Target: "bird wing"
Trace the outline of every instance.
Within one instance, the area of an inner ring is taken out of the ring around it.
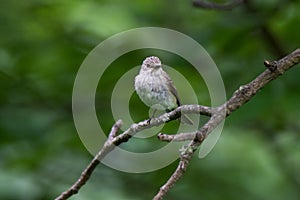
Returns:
[[[164,71],[163,70],[164,76],[165,77],[167,81],[167,85],[172,95],[174,95],[175,99],[176,97],[176,102],[179,107],[181,104],[180,99],[178,95],[178,93],[175,87],[173,82],[168,74]]]
[[[176,98],[176,102],[179,107],[181,104],[178,94],[178,93],[175,87],[173,82],[168,74],[164,71],[163,70],[164,75],[165,79],[166,77],[167,85],[172,95]],[[180,119],[181,122],[191,125],[193,125],[193,121],[186,115],[182,115]]]

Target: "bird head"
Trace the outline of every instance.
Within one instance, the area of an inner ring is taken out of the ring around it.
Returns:
[[[161,62],[159,58],[155,56],[151,56],[149,57],[148,57],[144,60],[142,65],[143,67],[144,68],[149,70],[149,69],[153,70],[154,69],[159,69],[161,66]]]

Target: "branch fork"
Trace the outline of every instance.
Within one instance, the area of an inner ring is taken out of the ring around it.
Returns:
[[[58,200],[62,200],[67,199],[78,192],[82,186],[86,183],[96,167],[107,154],[120,144],[126,142],[135,134],[140,131],[177,119],[180,115],[180,113],[187,114],[200,114],[210,116],[210,118],[198,131],[190,133],[182,133],[174,135],[170,135],[161,133],[157,136],[159,140],[168,142],[175,141],[191,141],[181,149],[180,160],[176,169],[174,172],[164,185],[160,187],[160,189],[153,199],[156,200],[161,200],[169,191],[172,186],[180,179],[187,168],[194,153],[210,133],[229,115],[247,102],[260,90],[267,84],[281,75],[286,71],[300,62],[300,49],[297,50],[277,61],[264,61],[264,65],[268,68],[265,71],[249,83],[240,87],[235,91],[230,99],[221,106],[214,108],[198,105],[183,105],[170,112],[164,114],[149,121],[145,120],[135,124],[132,124],[129,128],[119,135],[117,134],[123,122],[119,119],[113,126],[104,145],[88,166],[85,168],[80,177],[72,186],[55,199]]]

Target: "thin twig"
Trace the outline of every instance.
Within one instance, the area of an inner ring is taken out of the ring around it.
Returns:
[[[191,140],[195,138],[196,132],[190,132],[186,133],[180,133],[172,135],[170,134],[159,133],[157,136],[159,140],[167,142],[178,142]]]
[[[214,113],[208,122],[196,133],[196,137],[186,146],[185,146],[183,151],[181,151],[180,160],[178,166],[172,175],[164,185],[160,189],[153,199],[156,200],[161,200],[167,193],[176,182],[180,179],[187,168],[192,156],[196,150],[210,133],[214,129],[228,116],[233,112],[250,100],[255,94],[267,84],[271,81],[277,78],[281,75],[286,71],[300,62],[300,49],[295,50],[295,51],[281,59],[279,61],[267,62],[267,65],[273,65],[272,69],[274,69],[274,71],[269,70],[269,68],[252,81],[246,85],[242,86],[234,92],[233,96],[224,104],[217,108],[216,108],[219,112]],[[226,115],[221,113],[226,112]]]
[[[110,140],[110,141],[114,139],[116,137],[117,133],[120,129],[123,123],[122,120],[118,120],[113,126],[108,136],[108,140]]]

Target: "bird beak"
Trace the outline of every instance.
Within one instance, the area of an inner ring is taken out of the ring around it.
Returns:
[[[155,64],[155,69],[157,69],[162,65],[158,64],[156,66]]]

